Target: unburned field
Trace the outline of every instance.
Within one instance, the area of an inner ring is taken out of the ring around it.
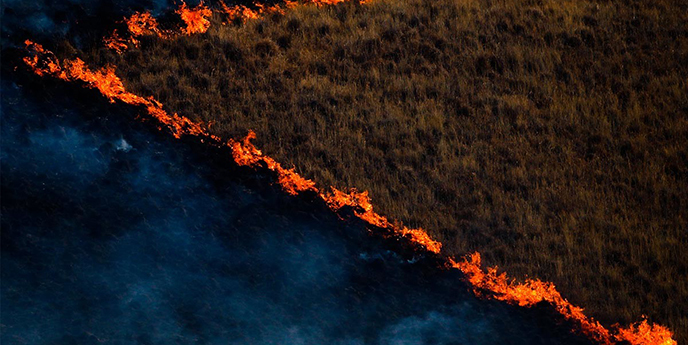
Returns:
[[[119,55],[101,48],[81,53],[88,62],[101,65],[112,62],[130,90],[159,99],[169,110],[213,124],[210,131],[224,137],[243,137],[251,128],[258,133],[257,145],[269,155],[323,186],[352,187],[368,190],[379,212],[412,226],[421,226],[445,245],[445,252],[461,255],[480,250],[487,265],[497,265],[517,278],[534,277],[554,282],[565,296],[605,323],[636,321],[642,313],[676,331],[679,343],[688,340],[688,253],[688,177],[688,7],[679,1],[659,0],[626,3],[599,1],[466,1],[376,0],[365,5],[350,3],[327,7],[302,7],[260,20],[220,25],[219,15],[207,34],[165,40],[153,37],[141,38],[141,47]],[[59,49],[62,55],[76,53],[66,43]]]

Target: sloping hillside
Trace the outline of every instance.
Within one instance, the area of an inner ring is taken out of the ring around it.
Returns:
[[[142,37],[141,47],[119,55],[104,49],[86,52],[86,61],[117,63],[117,72],[135,92],[154,96],[175,112],[214,124],[211,131],[225,137],[243,137],[250,128],[258,133],[257,143],[266,153],[322,185],[368,189],[379,211],[412,226],[421,226],[444,243],[447,251],[461,255],[479,249],[488,265],[498,265],[516,277],[532,276],[554,282],[570,300],[604,322],[632,322],[643,313],[676,331],[679,343],[687,341],[688,273],[688,163],[688,6],[680,1],[664,0],[626,2],[549,0],[473,1],[375,0],[363,6],[352,3],[320,8],[306,7],[258,20],[221,26],[219,15],[208,33],[166,40]]]

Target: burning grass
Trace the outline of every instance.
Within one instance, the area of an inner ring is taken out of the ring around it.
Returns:
[[[342,197],[328,202],[333,206],[361,199],[370,205],[367,194],[338,192],[351,185],[369,191],[379,212],[424,229],[444,244],[443,251],[461,255],[478,250],[489,265],[496,264],[520,279],[529,276],[554,282],[563,294],[604,322],[633,322],[641,313],[680,332],[688,328],[688,276],[686,220],[688,139],[686,83],[688,54],[685,5],[659,0],[630,5],[577,1],[554,1],[503,3],[396,1],[379,0],[363,7],[352,4],[297,8],[282,15],[277,11],[255,21],[236,17],[231,25],[221,26],[222,15],[204,35],[161,38],[155,33],[140,37],[141,45],[118,56],[104,50],[87,53],[88,61],[115,62],[126,87],[138,95],[153,95],[166,106],[141,96],[141,104],[155,110],[192,116],[190,123],[214,122],[207,135],[235,139],[253,128],[260,134],[259,145],[273,158],[248,155],[247,166],[261,161],[279,172],[280,180],[293,181],[292,193],[316,188],[312,181],[295,179],[295,171],[282,168],[276,161],[292,165],[322,188],[331,184]],[[495,272],[473,273],[467,260],[464,273],[485,289],[502,289],[506,300],[511,293]],[[389,225],[387,219],[361,205],[356,215],[372,224]],[[405,228],[405,236],[425,240],[419,232]],[[247,142],[234,142],[242,149],[256,149]],[[635,326],[640,333],[652,326],[641,323]]]

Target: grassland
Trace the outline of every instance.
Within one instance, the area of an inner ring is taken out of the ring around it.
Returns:
[[[115,63],[128,88],[145,95],[153,95],[173,111],[214,124],[211,131],[225,137],[241,137],[251,128],[258,133],[257,145],[268,154],[322,185],[368,189],[379,211],[412,226],[421,226],[445,244],[445,251],[460,255],[479,250],[489,265],[498,265],[516,278],[535,277],[554,282],[568,298],[605,323],[636,321],[642,313],[678,332],[679,344],[688,341],[688,92],[688,6],[679,0],[618,1],[564,0],[462,1],[376,0],[364,6],[351,3],[322,8],[306,7],[260,20],[221,26],[219,16],[208,33],[166,41],[152,37],[143,39],[141,47],[120,55],[97,49],[81,53],[94,64]]]

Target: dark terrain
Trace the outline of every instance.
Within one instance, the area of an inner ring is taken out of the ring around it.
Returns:
[[[554,282],[566,297],[606,324],[634,322],[643,314],[677,332],[678,343],[687,342],[688,316],[688,232],[688,6],[681,1],[661,0],[622,2],[594,1],[462,1],[379,0],[363,6],[352,3],[323,8],[307,7],[259,20],[222,26],[218,15],[209,33],[167,41],[151,37],[142,39],[141,47],[121,55],[95,48],[80,52],[64,42],[56,48],[61,57],[79,55],[94,65],[114,64],[126,85],[137,93],[155,96],[171,110],[195,119],[213,123],[212,132],[225,137],[243,137],[250,128],[258,133],[257,145],[267,154],[323,185],[368,189],[379,212],[414,226],[421,226],[443,243],[446,252],[458,255],[480,250],[488,265],[498,265],[516,278],[533,277]]]

